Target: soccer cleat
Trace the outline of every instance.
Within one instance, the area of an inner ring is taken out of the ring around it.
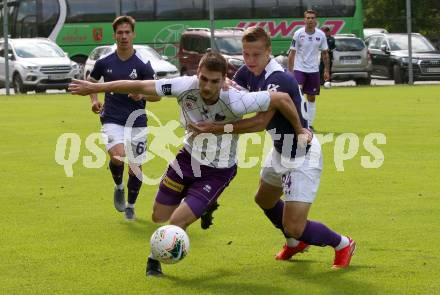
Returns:
[[[300,241],[298,245],[294,247],[290,247],[286,244],[284,245],[282,250],[276,255],[275,259],[278,260],[287,260],[289,259],[296,254],[299,253],[305,252],[310,246],[307,244],[301,241]]]
[[[310,124],[309,129],[313,132],[315,132],[315,128],[311,125]]]
[[[332,268],[335,269],[345,268],[349,266],[352,256],[353,256],[356,249],[356,242],[350,238],[348,237],[349,241],[349,245],[348,245],[342,249],[337,251],[335,249],[335,257],[334,262]]]
[[[214,211],[218,209],[219,205],[217,202],[214,202],[205,212],[201,217],[201,228],[205,230],[209,228],[213,223],[212,220],[213,220],[213,216],[212,215]]]
[[[128,221],[134,221],[136,218],[135,211],[134,213],[134,208],[128,207],[126,207],[125,209],[124,216],[125,214],[125,219]]]
[[[114,205],[117,211],[122,212],[124,212],[126,207],[124,189],[121,190],[115,187],[114,192]]]
[[[146,271],[146,275],[149,276],[162,276],[163,274],[161,267],[161,265],[159,261],[149,257],[147,261]]]

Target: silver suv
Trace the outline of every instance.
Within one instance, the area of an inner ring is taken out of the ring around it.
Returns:
[[[336,47],[333,51],[333,61],[331,77],[332,81],[340,81],[355,80],[356,84],[361,85],[369,85],[371,81],[372,64],[368,50],[363,40],[356,37],[335,35],[335,43]]]
[[[47,89],[67,89],[69,83],[72,78],[79,78],[80,74],[79,67],[76,63],[70,60],[60,47],[50,40],[43,38],[25,38],[21,39],[9,39],[9,48],[8,52],[9,60],[9,74],[15,93],[25,93],[29,91],[43,92]],[[4,42],[1,38],[0,43],[0,86],[4,86],[5,82],[5,65]]]

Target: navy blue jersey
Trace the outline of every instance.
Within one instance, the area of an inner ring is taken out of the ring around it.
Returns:
[[[130,58],[124,61],[120,59],[116,51],[96,61],[95,65],[89,76],[98,81],[102,76],[105,82],[119,80],[149,80],[154,79],[155,74],[149,62],[142,59],[137,53],[133,54]],[[103,110],[100,115],[102,124],[107,123],[112,123],[121,125],[125,125],[128,118],[133,111],[139,110],[143,110],[143,114],[137,117],[132,127],[147,127],[147,118],[145,112],[145,107],[146,103],[144,100],[136,101],[129,98],[127,94],[113,93],[106,92]]]
[[[258,91],[265,90],[283,92],[288,93],[292,99],[296,107],[302,126],[308,128],[307,120],[304,119],[301,110],[302,99],[298,85],[293,75],[287,72],[272,58],[263,72],[258,76],[256,76],[244,65],[237,71],[234,77],[234,81],[241,86],[251,91]],[[285,134],[295,134],[293,127],[287,119],[278,111],[276,112],[267,126],[265,130],[270,130],[274,129],[275,133],[281,135],[281,138],[273,140],[275,149],[281,154]],[[293,142],[291,157],[294,157],[296,153],[297,143],[296,138]]]

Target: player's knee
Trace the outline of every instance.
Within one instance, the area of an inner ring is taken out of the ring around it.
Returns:
[[[287,236],[292,237],[296,239],[299,239],[302,235],[304,230],[304,226],[302,224],[290,222],[283,222],[284,231]]]
[[[155,223],[163,223],[167,221],[168,221],[169,217],[170,216],[167,216],[156,211],[153,211],[152,216],[152,221]]]
[[[112,154],[110,158],[111,162],[115,165],[120,166],[120,165],[124,165],[123,158],[123,157],[116,154]]]

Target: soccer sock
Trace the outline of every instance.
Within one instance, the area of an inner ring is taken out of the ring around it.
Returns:
[[[272,223],[276,228],[280,229],[283,233],[284,235],[284,230],[282,222],[283,215],[284,203],[282,200],[278,200],[278,201],[273,208],[269,209],[263,209],[264,212],[267,217]]]
[[[335,250],[338,251],[344,248],[349,245],[349,241],[348,237],[341,235],[341,242],[337,245],[339,246],[335,247]]]
[[[130,207],[133,207],[129,205],[134,205],[138,196],[142,183],[143,182],[134,175],[130,174],[127,182],[128,194],[127,199],[129,208]]]
[[[328,227],[321,223],[313,221],[308,220],[303,233],[299,240],[311,245],[321,246],[325,246],[329,245],[335,248],[341,243],[342,236],[332,231]]]
[[[316,104],[317,103],[308,101],[307,104],[307,110],[308,116],[309,126],[312,126],[315,118],[316,112]]]
[[[293,238],[287,237],[286,238],[286,242],[287,246],[291,248],[295,247],[299,245],[300,241],[297,240]]]
[[[112,174],[113,179],[119,190],[123,188],[123,185],[122,188],[119,187],[122,185],[123,176],[124,166],[123,164],[118,166],[119,165],[115,165],[111,160],[109,163],[109,168]]]

